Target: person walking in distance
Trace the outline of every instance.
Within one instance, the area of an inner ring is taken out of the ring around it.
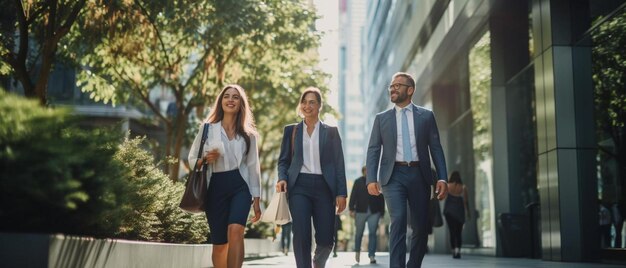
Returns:
[[[447,192],[447,174],[444,153],[440,142],[439,133],[433,112],[427,109],[413,104],[411,99],[415,91],[415,80],[410,74],[401,72],[394,74],[388,87],[391,102],[395,104],[393,108],[376,115],[371,132],[366,158],[367,174],[366,178],[368,191],[371,195],[380,195],[382,190],[391,221],[389,242],[390,252],[390,267],[420,267],[427,249],[427,242],[429,226],[429,198],[436,193],[439,200],[445,199]],[[406,263],[407,205],[410,210],[410,222],[412,231],[410,239],[409,259]],[[431,170],[431,157],[437,173],[438,181],[433,185]]]
[[[366,223],[367,223],[369,232],[368,239],[368,255],[371,264],[376,264],[375,254],[377,243],[377,232],[379,221],[384,215],[385,211],[385,205],[383,195],[374,196],[368,193],[366,185],[366,169],[365,165],[362,169],[362,176],[355,180],[350,196],[348,205],[351,217],[355,219],[356,228],[354,249],[356,262],[360,263],[360,251],[362,238]]]
[[[470,218],[468,203],[468,192],[462,181],[458,171],[454,171],[451,175],[448,184],[449,191],[444,206],[444,214],[450,235],[450,243],[453,253],[453,258],[460,258],[460,250],[462,243],[462,233],[463,227],[466,217]]]
[[[291,242],[292,224],[290,221],[289,223],[283,224],[281,227],[282,231],[281,232],[281,249],[284,254],[287,255],[289,251]]]

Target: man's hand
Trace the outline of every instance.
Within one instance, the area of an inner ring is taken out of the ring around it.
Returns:
[[[447,182],[440,180],[438,182],[437,180],[436,188],[437,198],[438,200],[442,200],[446,198],[448,190]]]
[[[377,196],[381,194],[381,190],[380,186],[378,182],[371,182],[373,183],[368,183],[367,186],[368,192],[370,195]]]
[[[287,184],[286,180],[279,180],[277,184],[276,185],[276,192],[286,192],[287,190]]]
[[[336,199],[336,205],[337,209],[336,214],[340,214],[346,207],[346,197],[342,196],[337,196]]]

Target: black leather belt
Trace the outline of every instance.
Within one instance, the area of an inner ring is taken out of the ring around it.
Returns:
[[[419,161],[413,161],[409,162],[405,161],[396,161],[395,164],[395,166],[406,166],[410,167],[417,166],[419,165]]]

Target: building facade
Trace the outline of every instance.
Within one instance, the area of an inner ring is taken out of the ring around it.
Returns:
[[[416,79],[416,90],[412,102],[435,111],[449,171],[458,170],[469,190],[471,218],[465,224],[463,235],[464,251],[504,256],[534,257],[554,261],[589,261],[625,259],[622,231],[626,205],[626,150],[624,146],[626,139],[626,60],[626,1],[556,0],[512,1],[461,0],[457,1],[372,0],[367,2],[367,17],[363,34],[362,77],[364,101],[368,116],[366,125],[370,128],[375,114],[391,107],[386,88],[393,74],[399,71],[410,72]],[[430,243],[436,252],[448,252],[446,228],[436,228]],[[608,225],[600,221],[599,206],[609,208],[611,221]]]
[[[339,123],[340,131],[343,139],[344,153],[346,165],[346,175],[349,180],[353,180],[361,176],[361,169],[364,164],[366,149],[364,145],[366,138],[363,130],[365,123],[363,100],[361,93],[361,36],[365,19],[366,1],[342,0],[339,7],[339,27],[341,32],[339,36],[339,111],[341,115]]]

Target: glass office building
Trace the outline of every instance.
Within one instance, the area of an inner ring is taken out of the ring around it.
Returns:
[[[625,261],[623,222],[626,211],[626,0],[556,0],[513,1],[501,0],[432,0],[369,0],[363,37],[363,94],[368,115],[367,125],[371,126],[375,114],[391,107],[386,88],[394,72],[407,71],[417,79],[413,103],[432,109],[435,113],[447,159],[448,171],[458,170],[470,192],[471,219],[467,221],[463,233],[464,251],[504,256],[531,257],[554,261]],[[446,228],[436,228],[430,243],[435,252],[448,252]]]

